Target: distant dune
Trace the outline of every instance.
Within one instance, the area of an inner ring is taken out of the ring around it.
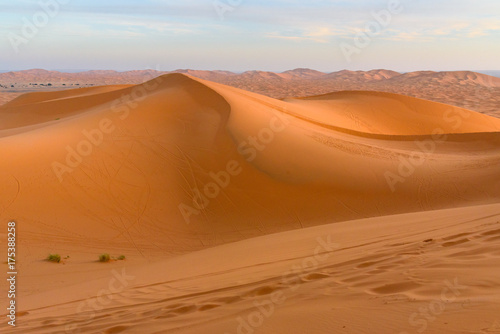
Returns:
[[[368,71],[343,71],[328,73],[302,68],[279,73],[260,71],[249,71],[239,74],[223,71],[178,70],[170,72],[162,72],[154,70],[148,70],[121,72],[111,71],[91,71],[76,73],[66,73],[42,70],[32,70],[4,73],[0,73],[0,104],[8,101],[24,92],[50,89],[43,85],[52,84],[52,89],[73,88],[77,85],[84,86],[132,84],[139,84],[161,75],[172,73],[181,73],[250,91],[276,98],[316,95],[345,90],[359,90],[382,91],[406,95],[448,104],[480,112],[493,116],[500,117],[500,78],[468,71],[444,72],[423,71],[404,73],[381,69]]]
[[[264,71],[247,71],[240,74],[228,71],[212,71],[181,69],[173,71],[139,70],[121,72],[110,70],[96,70],[72,73],[36,69],[11,72],[0,72],[0,82],[15,82],[22,83],[52,81],[54,83],[72,81],[79,81],[83,83],[105,84],[110,83],[137,84],[161,75],[175,73],[186,74],[208,80],[234,80],[247,78],[256,79],[276,79],[295,80],[312,79],[316,80],[335,79],[342,79],[348,81],[358,81],[362,83],[373,81],[381,81],[396,78],[403,81],[407,78],[418,78],[417,81],[444,80],[451,82],[460,82],[464,84],[471,84],[475,83],[495,87],[500,87],[500,78],[480,73],[469,71],[452,71],[445,72],[421,71],[402,73],[394,71],[379,69],[368,71],[354,71],[344,70],[330,73],[326,73],[305,68],[290,70],[281,73]]]
[[[3,177],[0,207],[1,221],[17,220],[20,270],[24,276],[20,286],[23,333],[56,333],[75,327],[86,333],[244,333],[260,330],[266,333],[387,333],[421,329],[423,324],[413,325],[407,319],[436,299],[448,311],[436,323],[425,320],[432,333],[457,333],[465,328],[456,320],[469,315],[468,333],[487,333],[488,321],[498,314],[499,275],[500,119],[466,109],[393,93],[355,90],[280,100],[196,77],[191,74],[167,74],[136,85],[116,85],[24,94],[0,107],[0,173]],[[401,74],[384,70],[328,74],[302,69],[283,73],[249,72],[239,75],[222,72],[196,72],[200,76],[257,82],[315,80],[322,77],[339,82],[393,82],[396,86],[403,77],[407,85],[427,84],[500,88],[499,80],[472,72],[453,72]],[[82,301],[108,289],[110,272],[124,267],[131,276],[130,281],[97,309],[82,308]],[[1,79],[18,80],[84,78],[80,75],[35,71],[1,74]],[[98,253],[127,254],[127,262],[97,263]],[[52,251],[72,256],[62,266],[42,261]],[[122,74],[123,83],[147,77],[155,72]],[[261,306],[266,305],[269,316],[255,322],[250,315]],[[93,78],[116,77],[115,71],[82,74]],[[448,291],[442,302],[444,286],[466,287]],[[375,321],[383,324],[373,331]]]

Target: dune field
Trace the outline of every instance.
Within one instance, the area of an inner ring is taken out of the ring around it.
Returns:
[[[70,73],[37,69],[0,73],[0,104],[6,103],[23,93],[94,86],[125,84],[139,84],[162,75],[178,73],[231,86],[274,98],[282,99],[289,97],[308,96],[348,90],[360,90],[395,93],[447,104],[495,116],[500,118],[500,77],[469,71],[416,71],[403,73],[384,69],[377,69],[366,71],[356,71],[344,70],[328,73],[305,68],[298,68],[282,72],[256,71],[247,71],[240,73],[216,70],[211,71],[205,70],[180,69],[173,71],[145,70],[123,71],[90,71]]]
[[[113,85],[24,94],[0,106],[0,173],[3,177],[0,205],[0,220],[16,222],[17,254],[17,328],[0,323],[1,333],[218,333],[222,334],[425,333],[500,334],[500,119],[459,107],[388,92],[346,90],[314,96],[277,99],[185,74],[173,72],[140,84]],[[103,252],[126,259],[100,263],[98,258]],[[46,260],[47,255],[58,253],[64,259],[58,264]],[[7,243],[7,230],[0,232],[0,241]],[[4,279],[1,290],[10,288]]]

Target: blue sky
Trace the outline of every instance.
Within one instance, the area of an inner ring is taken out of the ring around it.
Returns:
[[[105,69],[126,70],[151,68],[165,70],[182,68],[241,71],[254,69],[276,71],[305,67],[326,71],[384,68],[401,71],[422,70],[500,70],[500,0],[370,0],[311,0],[305,1],[261,0],[136,0],[105,1],[87,0],[0,0],[0,70],[40,68],[51,69]],[[51,4],[45,11],[39,3]],[[35,32],[25,27],[34,24]],[[373,13],[381,14],[378,22]]]

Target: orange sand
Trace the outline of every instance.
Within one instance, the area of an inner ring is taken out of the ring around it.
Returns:
[[[0,323],[1,332],[45,333],[417,333],[425,328],[426,333],[500,333],[495,327],[500,309],[500,217],[500,119],[443,104],[387,93],[352,91],[282,101],[181,74],[170,74],[136,86],[99,87],[24,95],[0,107],[0,172],[3,177],[0,207],[1,221],[17,221],[18,307],[17,330]],[[70,256],[62,265],[42,260],[51,252]],[[126,261],[97,262],[98,254],[126,255]],[[7,238],[6,228],[0,234],[3,245]],[[7,305],[4,292],[0,304]]]

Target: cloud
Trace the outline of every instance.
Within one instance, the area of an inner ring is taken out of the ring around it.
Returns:
[[[117,2],[97,0],[73,0],[61,7],[61,12],[39,33],[40,40],[29,45],[34,51],[21,57],[9,59],[7,54],[0,55],[2,61],[15,64],[26,63],[25,67],[36,67],[40,61],[35,48],[40,48],[49,60],[58,50],[65,49],[69,41],[85,52],[97,54],[102,50],[102,57],[108,59],[112,65],[121,44],[134,50],[141,61],[154,61],[158,58],[165,59],[164,54],[181,59],[176,66],[190,67],[185,60],[185,54],[193,54],[193,59],[200,58],[198,53],[210,53],[214,59],[233,59],[239,63],[244,49],[248,48],[264,56],[269,48],[279,47],[284,50],[297,50],[289,58],[308,57],[312,55],[325,55],[325,49],[329,47],[335,52],[340,41],[352,42],[356,35],[366,29],[367,23],[375,21],[371,13],[387,9],[387,0],[245,0],[239,1],[219,0],[233,7],[221,21],[213,5],[213,0],[121,0]],[[386,52],[373,55],[373,59],[387,59],[387,54],[404,54],[409,58],[417,54],[409,50],[426,50],[426,56],[441,47],[453,48],[458,45],[463,51],[456,58],[473,57],[473,50],[498,50],[500,0],[481,0],[479,4],[468,0],[441,1],[429,0],[402,0],[404,7],[403,12],[393,16],[390,24],[373,38],[375,44],[378,39],[384,42]],[[38,0],[0,1],[0,34],[6,37],[9,32],[20,33],[24,18],[30,19],[40,8]],[[487,56],[496,67],[498,55],[491,51]],[[280,59],[261,59],[261,64],[275,63],[282,64]],[[329,55],[324,62],[324,68],[329,68],[333,58]],[[308,66],[305,58],[303,64],[297,61],[296,67]],[[473,42],[475,47],[469,50],[466,46]],[[400,46],[405,43],[409,46],[406,51]],[[250,67],[254,59],[246,60]],[[117,46],[106,50],[105,45]],[[312,60],[314,67],[319,56]],[[205,64],[212,66],[207,59]],[[165,53],[160,55],[159,48]]]
[[[339,29],[328,27],[322,26],[317,27],[313,27],[307,28],[301,31],[292,31],[294,32],[287,31],[266,33],[265,36],[269,38],[281,39],[295,41],[311,41],[319,43],[328,43],[332,42],[332,38],[345,37],[349,35],[348,31],[345,29]]]

